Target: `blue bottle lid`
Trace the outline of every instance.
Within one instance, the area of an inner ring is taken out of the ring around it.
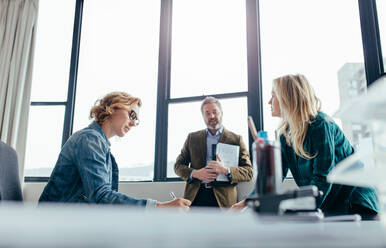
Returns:
[[[268,138],[267,131],[259,131],[258,134],[258,138],[261,138],[265,140],[266,142]]]

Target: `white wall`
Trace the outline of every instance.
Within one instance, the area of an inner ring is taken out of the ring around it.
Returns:
[[[177,197],[181,197],[183,195],[184,187],[184,182],[124,182],[119,184],[119,191],[130,196],[137,198],[149,198],[158,200],[163,201],[170,200],[169,191],[173,191]],[[25,183],[23,190],[24,201],[31,202],[37,202],[44,187],[47,183]]]
[[[119,191],[133,197],[138,198],[148,198],[155,199],[161,201],[166,201],[170,200],[169,191],[173,191],[177,197],[182,197],[184,190],[185,182],[124,182],[119,184]],[[46,183],[24,183],[23,191],[24,201],[27,202],[37,202],[42,191]],[[244,199],[249,193],[254,186],[254,182],[249,182],[245,183],[239,183],[237,187],[238,187],[238,196],[239,200]],[[297,187],[293,180],[285,180],[283,184],[283,189],[292,189]]]

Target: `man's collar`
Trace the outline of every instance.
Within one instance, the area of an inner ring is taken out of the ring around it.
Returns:
[[[224,127],[223,126],[218,130],[217,131],[215,135],[213,135],[211,134],[208,128],[206,128],[206,133],[208,136],[208,134],[212,136],[214,136],[221,135],[223,131]]]

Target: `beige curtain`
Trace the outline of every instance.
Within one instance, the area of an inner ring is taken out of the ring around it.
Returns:
[[[38,0],[0,0],[0,139],[15,149],[18,153],[19,165],[19,174],[21,182],[23,182],[24,168],[24,159],[26,143],[26,137],[32,78],[31,79],[36,30],[36,26],[38,11]]]

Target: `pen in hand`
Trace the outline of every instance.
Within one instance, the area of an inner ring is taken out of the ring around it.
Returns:
[[[172,199],[172,200],[176,200],[177,199],[173,191],[170,191],[169,194]]]
[[[187,200],[188,199],[177,198],[174,192],[173,191],[169,191],[169,194],[172,199],[172,201],[169,201],[168,204],[170,204],[171,207],[177,207],[183,210],[188,210],[190,205],[191,205],[191,201]]]

